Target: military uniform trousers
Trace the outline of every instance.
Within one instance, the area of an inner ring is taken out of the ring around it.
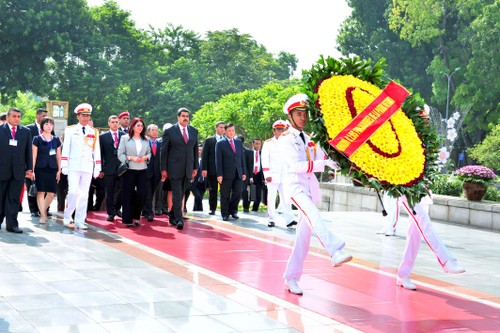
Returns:
[[[320,212],[309,196],[303,192],[298,192],[290,198],[291,202],[297,207],[300,216],[297,227],[295,243],[288,261],[284,276],[286,280],[294,279],[299,281],[303,271],[304,260],[307,255],[310,245],[311,233],[314,232],[322,244],[331,257],[337,251],[342,249],[345,245],[344,241],[336,236],[328,230],[327,226],[321,219]]]
[[[449,259],[454,259],[453,257],[444,244],[440,237],[435,231],[432,226],[428,212],[429,206],[426,204],[418,203],[414,208],[416,215],[413,215],[411,208],[408,205],[406,197],[403,196],[397,199],[408,213],[411,222],[409,226],[406,241],[403,258],[397,273],[399,277],[409,276],[418,253],[422,238],[424,239],[427,244],[436,256],[439,263],[442,267]]]
[[[92,172],[70,171],[68,173],[68,189],[67,202],[64,214],[64,224],[66,225],[70,223],[73,212],[75,212],[75,216],[74,221],[77,226],[83,226],[86,218],[89,189],[92,178]]]

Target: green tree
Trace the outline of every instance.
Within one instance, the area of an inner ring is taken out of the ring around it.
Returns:
[[[500,70],[498,66],[500,42],[500,29],[498,25],[500,4],[498,0],[393,0],[389,13],[389,20],[391,28],[403,39],[408,41],[413,45],[433,45],[433,51],[434,57],[427,71],[434,77],[433,90],[434,94],[433,101],[444,106],[447,96],[448,79],[444,74],[450,75],[454,69],[460,67],[459,71],[450,79],[451,91],[451,104],[458,109],[472,107],[464,126],[466,144],[470,145],[481,141],[487,133],[488,125],[498,123],[499,117],[499,84],[497,79],[500,74]]]
[[[264,140],[272,136],[272,124],[279,119],[287,119],[283,111],[283,106],[287,99],[300,91],[300,82],[296,80],[285,81],[268,83],[259,89],[247,90],[242,92],[225,95],[216,102],[210,102],[205,104],[199,111],[194,114],[192,121],[193,126],[197,127],[201,138],[205,138],[213,134],[215,123],[219,121],[234,122],[237,135],[243,135],[246,139],[261,138]]]
[[[409,42],[402,40],[399,35],[390,29],[387,17],[387,9],[393,0],[374,0],[370,1],[356,0],[347,0],[349,6],[353,9],[350,16],[343,22],[337,39],[339,51],[346,57],[353,54],[365,59],[369,59],[375,62],[382,58],[386,58],[386,71],[388,76],[399,81],[405,86],[418,92],[425,98],[429,100],[432,96],[432,77],[426,71],[433,57],[431,46],[427,44],[417,47],[412,46]]]
[[[85,0],[55,0],[49,1],[27,0],[0,0],[0,96],[2,104],[16,96],[17,91],[30,91],[43,96],[47,91],[47,81],[51,75],[47,71],[46,61],[57,58],[71,51],[75,41],[79,40],[81,27],[88,21],[88,8]]]
[[[36,109],[40,107],[45,107],[45,103],[42,103],[41,99],[32,93],[23,93],[19,91],[15,93],[16,97],[11,99],[9,103],[4,105],[0,103],[0,113],[6,112],[13,107],[21,110],[21,124],[26,125],[34,122],[36,117]]]
[[[483,142],[469,149],[468,151],[471,157],[478,162],[488,167],[497,171],[500,171],[500,154],[498,153],[500,150],[500,124],[499,124],[493,128],[493,129],[486,137]]]

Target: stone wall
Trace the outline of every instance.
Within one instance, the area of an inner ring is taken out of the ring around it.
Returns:
[[[500,204],[491,202],[472,202],[465,199],[451,196],[433,195],[433,200],[434,204],[430,206],[430,216],[432,220],[443,221],[451,223],[466,225],[491,230],[500,231]],[[321,210],[328,211],[377,211],[382,212],[382,206],[375,191],[362,187],[353,186],[351,182],[341,177],[337,177],[336,183],[320,183],[322,194],[321,202],[317,204]],[[405,210],[401,209],[402,213],[406,214]]]

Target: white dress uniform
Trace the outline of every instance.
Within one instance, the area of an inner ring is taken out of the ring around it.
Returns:
[[[75,227],[80,228],[84,228],[84,224],[87,212],[88,193],[92,178],[92,176],[97,177],[101,170],[101,163],[99,137],[99,131],[88,125],[83,129],[83,125],[77,124],[66,128],[64,134],[64,141],[61,156],[61,164],[62,172],[68,175],[68,194],[63,223],[67,226],[70,224],[72,215],[75,210]]]
[[[318,147],[310,140],[309,136],[304,133],[305,143],[301,139],[299,131],[291,127],[279,137],[278,144],[281,157],[284,162],[284,180],[283,185],[284,195],[287,202],[297,207],[300,217],[297,227],[295,243],[284,274],[285,280],[300,280],[303,270],[303,264],[309,248],[311,235],[313,231],[331,257],[345,246],[344,241],[329,231],[326,225],[322,222],[319,210],[316,206],[321,194],[319,184],[314,172],[323,172],[328,162],[322,149]]]
[[[424,197],[419,203],[414,206],[415,216],[407,202],[406,196],[403,196],[397,199],[397,205],[401,204],[407,212],[411,222],[408,229],[405,248],[403,254],[403,258],[397,273],[398,277],[405,277],[409,276],[414,265],[420,246],[422,238],[423,238],[436,257],[440,265],[444,268],[445,264],[450,260],[455,261],[455,259],[449,251],[438,234],[437,234],[432,226],[429,215],[429,205],[433,200],[428,196]]]
[[[270,177],[272,178],[271,182],[267,182],[268,193],[267,200],[267,209],[269,218],[269,222],[276,222],[278,215],[276,209],[276,194],[279,194],[280,202],[282,204],[285,200],[283,189],[283,162],[278,144],[278,139],[272,137],[264,142],[261,153],[261,162],[265,180]],[[282,207],[282,212],[287,224],[291,223],[295,218],[290,205],[284,204]]]

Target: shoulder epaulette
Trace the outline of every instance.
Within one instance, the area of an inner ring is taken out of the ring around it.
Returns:
[[[274,138],[270,138],[266,140],[264,141],[266,142],[272,141],[272,139]]]

